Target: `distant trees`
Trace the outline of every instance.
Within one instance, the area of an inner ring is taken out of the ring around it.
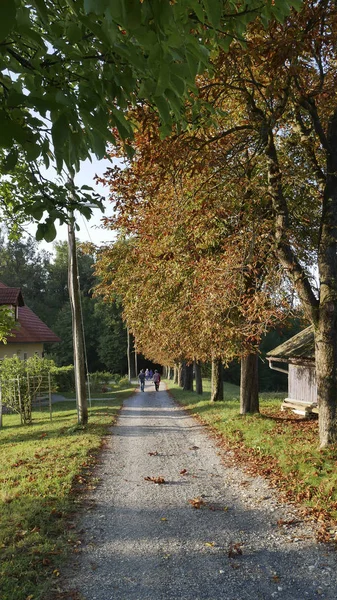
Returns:
[[[21,287],[25,302],[61,339],[60,343],[46,345],[46,349],[59,366],[67,365],[73,362],[72,334],[67,275],[68,270],[67,243],[63,242],[55,244],[55,256],[40,250],[37,242],[32,239],[7,241],[3,236],[0,240],[0,281],[11,287]],[[86,343],[86,356],[90,372],[101,370],[110,370],[124,375],[127,371],[126,352],[126,330],[122,321],[118,304],[112,306],[105,304],[98,298],[93,298],[93,289],[96,282],[93,267],[96,258],[93,249],[88,252],[79,245],[78,257],[84,330]],[[9,321],[8,325],[10,330],[13,321]]]

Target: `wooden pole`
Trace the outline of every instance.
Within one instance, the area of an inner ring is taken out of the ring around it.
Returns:
[[[88,421],[88,412],[87,397],[85,381],[85,362],[83,333],[81,316],[80,293],[78,277],[78,271],[76,247],[76,243],[74,229],[74,217],[72,211],[69,211],[68,236],[68,282],[69,294],[72,316],[73,349],[74,357],[74,366],[75,386],[78,423],[84,426]]]

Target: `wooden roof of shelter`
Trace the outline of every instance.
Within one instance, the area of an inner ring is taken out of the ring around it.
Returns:
[[[285,362],[292,359],[299,363],[302,360],[306,362],[315,360],[314,330],[312,325],[311,325],[288,340],[267,353],[267,359],[279,360]]]
[[[19,292],[16,297],[18,302],[13,302],[9,301],[0,303],[18,306],[18,319],[19,327],[12,329],[11,334],[8,338],[7,342],[11,344],[14,343],[27,343],[60,342],[60,338],[30,309],[24,305],[23,297],[19,288],[10,288],[0,282],[0,299],[2,294],[5,299],[7,291],[7,299],[14,298],[15,294],[11,297],[10,290],[18,290]]]

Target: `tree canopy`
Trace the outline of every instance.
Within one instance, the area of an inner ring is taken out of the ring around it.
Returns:
[[[300,7],[300,0],[269,0],[262,3],[258,0],[242,2],[215,0],[188,0],[152,2],[148,0],[61,0],[56,3],[51,0],[3,0],[1,6],[0,35],[0,111],[1,147],[5,152],[1,166],[1,173],[9,173],[15,168],[21,152],[29,165],[35,182],[42,191],[32,204],[23,202],[23,210],[40,222],[46,210],[48,215],[38,229],[38,238],[54,239],[55,235],[54,220],[67,218],[67,208],[81,210],[86,217],[90,217],[92,199],[83,188],[70,200],[66,185],[54,187],[51,199],[48,190],[43,191],[46,181],[41,180],[40,159],[46,167],[53,163],[60,174],[64,166],[71,175],[80,169],[80,162],[94,154],[99,158],[105,157],[108,142],[114,144],[114,128],[125,141],[132,136],[133,123],[125,117],[125,108],[140,101],[149,102],[158,109],[162,123],[162,134],[168,134],[174,120],[185,126],[182,111],[185,95],[195,88],[195,76],[208,66],[210,53],[220,46],[227,48],[232,38],[241,38],[248,23],[258,16],[265,22],[274,16],[282,20],[290,11],[292,6]]]

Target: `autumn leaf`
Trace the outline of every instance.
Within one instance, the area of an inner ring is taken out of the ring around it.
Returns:
[[[144,477],[144,480],[153,482],[154,483],[159,484],[163,484],[167,483],[163,477],[161,476],[155,477],[151,476],[153,477],[146,476],[148,477]]]
[[[159,454],[158,451],[154,451],[147,453],[151,456],[157,456]]]
[[[236,558],[241,555],[243,554],[241,547],[243,545],[240,543],[232,543],[234,544],[230,544],[228,551],[228,557],[231,558]]]
[[[206,504],[204,500],[203,501],[200,497],[196,497],[192,499],[189,499],[188,501],[192,506],[192,507],[196,509],[200,509],[201,507],[202,506]]]
[[[183,469],[180,471],[180,475],[184,475],[188,473],[187,469]]]

